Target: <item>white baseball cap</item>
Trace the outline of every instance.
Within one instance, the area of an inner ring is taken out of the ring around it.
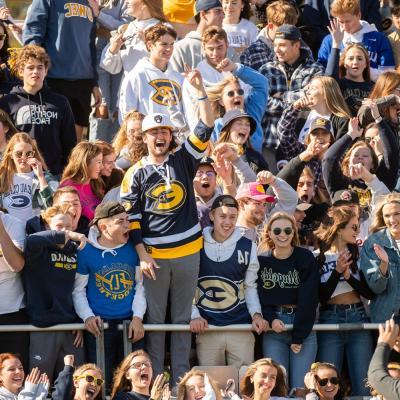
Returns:
[[[142,122],[142,131],[145,132],[152,129],[160,127],[164,127],[168,128],[173,132],[175,128],[174,127],[168,115],[159,113],[156,113],[152,114],[146,115]]]

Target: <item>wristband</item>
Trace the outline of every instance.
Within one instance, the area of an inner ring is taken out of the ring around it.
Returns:
[[[202,101],[208,99],[208,95],[205,95],[205,96],[197,98],[198,101]]]
[[[375,123],[379,124],[382,120],[382,118],[380,115],[379,117],[375,119],[374,117],[375,120]]]

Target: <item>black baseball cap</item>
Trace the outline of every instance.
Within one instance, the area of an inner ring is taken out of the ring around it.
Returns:
[[[126,211],[124,207],[118,202],[114,201],[109,201],[111,202],[107,202],[99,204],[96,208],[94,217],[90,224],[91,226],[97,224],[98,221],[102,219],[111,217],[121,213],[125,213]]]
[[[288,24],[284,24],[279,27],[278,28],[275,34],[275,38],[277,39],[281,39],[297,41],[301,40],[301,33],[299,29],[296,26]]]
[[[225,206],[228,207],[233,207],[237,209],[239,209],[239,207],[238,203],[235,198],[229,195],[219,195],[213,202],[211,206],[211,211],[217,208]]]

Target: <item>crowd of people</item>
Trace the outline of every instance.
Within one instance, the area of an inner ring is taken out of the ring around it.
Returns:
[[[395,0],[331,0],[323,2],[284,0],[200,0],[165,2],[153,0],[33,0],[20,31],[5,5],[0,11],[0,325],[31,325],[42,327],[84,322],[85,331],[0,332],[0,400],[45,398],[50,390],[56,399],[95,400],[105,391],[117,400],[168,400],[171,394],[181,400],[219,400],[223,397],[260,400],[301,395],[310,400],[342,399],[349,394],[389,400],[400,398],[400,357],[396,355],[400,339],[396,320],[400,307],[400,133],[400,4]],[[231,381],[223,391],[201,366],[247,367],[237,394]],[[372,330],[313,331],[315,324],[382,323],[378,338]],[[192,331],[145,332],[144,324],[189,324]],[[96,366],[96,341],[104,324],[105,371]],[[124,358],[123,332],[117,327],[128,319],[133,352]],[[253,331],[230,331],[229,325],[251,324]],[[10,48],[9,35],[22,42],[19,48]],[[228,327],[215,332],[210,326]]]

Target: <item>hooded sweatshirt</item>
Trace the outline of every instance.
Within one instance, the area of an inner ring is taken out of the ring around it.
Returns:
[[[22,277],[26,295],[26,308],[30,323],[39,327],[45,327],[65,323],[74,323],[78,321],[72,302],[72,293],[77,265],[76,255],[77,247],[74,242],[68,241],[64,248],[58,246],[65,244],[65,232],[47,230],[30,235],[26,238],[24,254],[25,258],[25,265],[22,273]]]
[[[25,383],[21,391],[17,394],[12,393],[3,386],[0,387],[0,400],[45,400],[48,393],[49,385],[41,383],[36,384],[29,382],[25,382]]]
[[[48,88],[43,88],[34,95],[28,94],[22,86],[15,86],[8,95],[0,99],[0,108],[9,113],[14,124],[19,131],[29,133],[37,142],[39,149],[42,154],[51,173],[55,175],[61,174],[62,170],[66,166],[69,154],[72,149],[76,144],[76,138],[74,118],[68,100],[63,96],[54,92]]]
[[[140,60],[131,72],[126,76],[121,85],[120,94],[119,107],[122,118],[128,111],[134,109],[146,115],[156,113],[168,114],[168,100],[165,96],[166,91],[174,97],[173,106],[177,107],[180,112],[183,113],[182,88],[183,78],[181,74],[171,69],[170,64],[164,72],[153,65],[147,57]]]
[[[139,276],[138,259],[137,253],[130,241],[110,249],[102,246],[98,243],[99,231],[94,225],[89,232],[89,243],[78,253],[78,267],[72,296],[75,309],[80,318],[84,321],[93,316],[99,316],[104,319],[120,319],[131,318],[132,314],[142,319],[146,309],[146,303],[142,281]]]
[[[378,32],[375,26],[361,20],[361,29],[355,33],[351,34],[345,32],[344,37],[340,46],[341,51],[345,48],[346,44],[355,43],[360,43],[367,49],[370,58],[371,78],[374,82],[378,78],[380,74],[386,70],[390,70],[395,68],[395,62],[391,46],[389,40],[385,34]],[[328,62],[329,56],[332,49],[332,36],[329,34],[324,38],[318,54],[318,61],[326,67]]]
[[[247,269],[251,263],[253,268],[258,268],[257,251],[255,243],[242,236],[240,229],[236,228],[228,239],[221,243],[216,241],[212,235],[213,227],[208,227],[203,230],[204,240],[204,247],[200,253],[200,268],[196,296],[196,304],[193,308],[191,318],[204,317],[211,325],[223,326],[234,324],[250,323],[251,319],[246,304],[244,294],[244,281]]]

